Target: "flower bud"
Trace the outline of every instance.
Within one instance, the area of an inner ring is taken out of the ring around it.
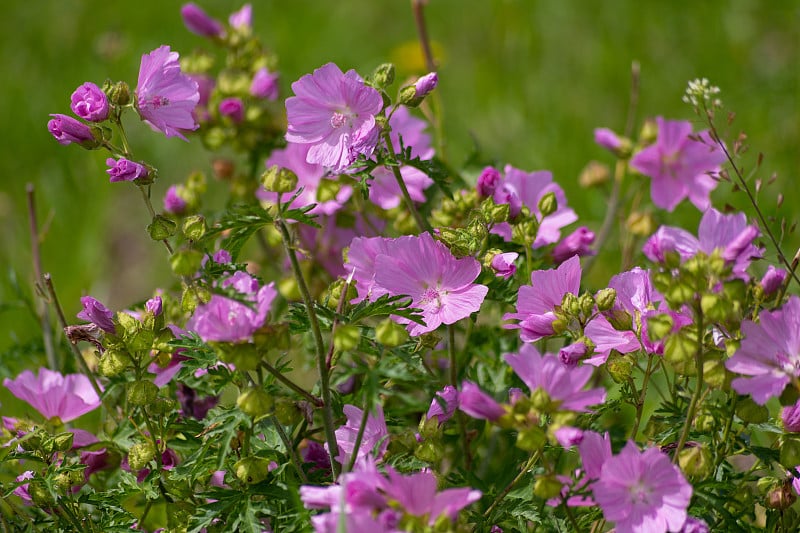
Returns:
[[[583,226],[578,228],[558,243],[554,248],[552,254],[555,263],[559,264],[576,255],[580,257],[590,255],[594,255],[596,252],[590,248],[591,244],[595,241],[595,233],[590,230],[587,227]]]
[[[205,235],[207,228],[205,217],[201,215],[192,215],[184,219],[182,228],[184,236],[188,239],[194,241],[200,240]]]
[[[610,310],[613,306],[615,302],[616,298],[616,290],[612,288],[606,288],[602,289],[596,294],[595,299],[596,304],[599,311],[605,311]]]
[[[297,186],[297,177],[295,173],[288,169],[273,165],[264,172],[261,177],[261,182],[265,189],[272,192],[281,193],[288,193],[294,191]]]
[[[393,64],[389,63],[385,63],[378,66],[373,73],[368,79],[368,83],[378,90],[384,89],[393,83],[395,76],[395,68]]]
[[[251,456],[240,460],[234,465],[235,476],[242,482],[250,484],[255,484],[265,480],[269,472],[269,461],[263,458]]]
[[[661,340],[672,331],[673,325],[673,320],[671,315],[665,313],[650,316],[646,319],[647,327],[647,333],[650,340],[655,342]]]
[[[65,452],[71,450],[73,443],[74,433],[70,432],[65,432],[57,434],[53,438],[53,447],[54,451],[58,451]]]
[[[655,224],[651,215],[647,213],[642,213],[634,211],[628,217],[625,224],[628,231],[634,235],[645,237],[653,234]]]
[[[128,384],[127,391],[127,400],[129,404],[136,406],[144,406],[153,402],[158,395],[158,388],[152,381],[144,380],[139,380]]]
[[[240,410],[252,418],[257,420],[272,413],[274,403],[272,397],[265,391],[261,388],[256,387],[252,387],[242,392],[238,397],[236,403]]]
[[[128,464],[132,471],[137,471],[147,466],[150,461],[154,459],[155,455],[155,450],[153,444],[150,442],[139,442],[132,445],[128,453]]]
[[[707,448],[701,444],[697,444],[693,446],[688,446],[681,450],[678,459],[678,463],[682,471],[688,476],[694,479],[704,479],[711,473],[711,469],[713,465],[711,455]]]
[[[177,226],[176,222],[162,215],[156,215],[147,227],[147,231],[151,238],[152,239],[158,241],[164,240],[176,234]]]
[[[339,351],[345,351],[354,349],[359,345],[361,334],[360,328],[356,325],[349,324],[345,325],[340,325],[334,330],[333,337],[334,347]]]
[[[59,143],[63,145],[67,145],[73,143],[80,144],[83,148],[90,149],[94,149],[99,147],[101,138],[99,132],[97,135],[94,130],[85,124],[71,117],[60,114],[51,114],[52,119],[48,123],[48,130]]]
[[[231,119],[231,121],[237,124],[243,121],[244,115],[244,105],[241,99],[237,97],[230,97],[222,100],[219,105],[218,108],[220,115]]]
[[[760,283],[764,295],[767,296],[771,295],[779,289],[785,281],[787,274],[785,270],[776,268],[769,264],[767,271],[762,279]]]
[[[284,425],[293,425],[301,421],[302,413],[294,401],[284,398],[279,398],[276,403],[274,409],[274,413],[279,422]]]
[[[727,320],[733,308],[730,303],[726,301],[717,294],[711,293],[706,293],[701,296],[701,308],[705,316],[714,322],[722,322]]]
[[[385,346],[390,348],[400,346],[408,340],[409,336],[407,330],[402,326],[393,321],[391,318],[386,318],[377,325],[375,329],[375,334],[376,340]]]
[[[784,429],[784,431],[791,433],[800,433],[800,401],[791,405],[787,406],[782,409],[781,418]],[[795,464],[800,464],[799,462]]]
[[[103,87],[111,103],[118,107],[123,107],[127,105],[131,102],[130,91],[129,85],[125,81],[120,81]]]
[[[613,380],[617,383],[625,383],[632,374],[635,363],[634,357],[630,354],[620,354],[613,350],[607,361],[607,369]]]
[[[581,171],[578,178],[579,184],[584,188],[588,188],[601,185],[609,181],[610,171],[607,165],[593,160],[588,163]]]
[[[547,437],[544,431],[538,427],[532,427],[519,432],[517,438],[516,446],[521,449],[526,451],[533,452],[541,449],[547,443]]]
[[[517,269],[514,263],[520,254],[513,252],[509,252],[505,253],[494,253],[489,261],[489,266],[496,276],[506,279],[513,276],[516,273]]]
[[[220,353],[220,359],[228,363],[234,364],[238,370],[247,371],[257,370],[261,361],[261,356],[254,344],[249,343],[231,344],[225,343],[218,346]]]
[[[694,376],[697,370],[695,364],[694,357],[697,351],[697,343],[695,335],[682,331],[667,338],[664,349],[664,359],[671,364],[674,370],[679,374],[686,376]]]
[[[179,215],[185,212],[188,206],[188,203],[181,193],[185,194],[185,187],[173,185],[168,188],[163,201],[164,210],[169,213]]]
[[[250,94],[257,98],[271,100],[276,100],[279,94],[278,73],[271,72],[264,66],[254,74],[249,90]]]
[[[756,424],[766,422],[769,418],[769,414],[768,410],[765,406],[757,404],[752,398],[748,396],[739,400],[736,406],[735,413],[742,421]]]
[[[715,359],[704,361],[703,366],[703,381],[712,388],[722,388],[726,383],[728,376],[726,370],[722,361]]]
[[[78,117],[91,122],[101,122],[107,119],[109,114],[109,103],[106,95],[95,83],[87,82],[77,88],[71,95],[71,109]]]
[[[112,348],[105,351],[99,361],[98,366],[98,370],[101,375],[108,377],[115,377],[122,374],[126,370],[131,367],[132,361],[128,354],[117,349]]]
[[[477,179],[476,189],[480,198],[488,198],[492,196],[502,180],[502,178],[498,170],[493,167],[485,167]]]
[[[791,479],[787,479],[783,484],[773,488],[767,495],[765,506],[771,509],[784,510],[789,508],[797,499],[792,486]]]
[[[221,23],[207,14],[204,10],[194,3],[188,3],[183,5],[180,11],[184,24],[189,31],[198,35],[211,38],[220,37],[224,36],[224,29]]]
[[[619,136],[614,132],[607,128],[598,128],[594,130],[594,141],[600,146],[608,150],[616,156],[623,159],[628,158],[631,154],[632,148],[632,144],[630,140],[624,137]]]
[[[618,331],[634,331],[633,324],[633,318],[627,311],[620,309],[611,309],[605,312],[605,316],[614,329]]]
[[[534,495],[542,499],[546,500],[557,497],[561,492],[563,483],[557,479],[554,475],[544,475],[542,476],[538,476],[534,484],[533,491]]]
[[[587,317],[592,315],[595,307],[595,301],[592,295],[588,292],[581,295],[578,299],[578,305],[582,314]]]
[[[414,86],[416,93],[416,97],[421,99],[428,95],[432,91],[435,89],[438,84],[438,76],[436,72],[431,72],[418,79]]]
[[[556,212],[558,208],[557,200],[554,192],[548,192],[538,201],[537,207],[543,218],[548,216]]]
[[[56,500],[54,496],[48,488],[40,481],[30,482],[28,486],[28,492],[34,504],[42,508],[48,508],[55,504]]]
[[[123,158],[116,159],[107,157],[106,164],[108,168],[106,172],[110,177],[109,182],[113,183],[123,181],[136,181],[139,185],[151,182],[149,169],[145,165]]]
[[[442,459],[443,455],[442,445],[434,439],[425,439],[414,451],[414,455],[416,458],[431,464],[436,464]]]
[[[204,255],[203,253],[198,250],[190,249],[184,249],[173,254],[170,258],[170,265],[173,272],[179,276],[191,276],[200,268]]]

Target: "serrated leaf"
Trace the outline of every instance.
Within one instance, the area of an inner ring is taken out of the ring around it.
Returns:
[[[232,206],[215,225],[208,230],[200,242],[206,244],[210,244],[221,234],[227,232],[227,236],[222,240],[222,247],[230,253],[235,262],[242,248],[249,238],[257,231],[274,220],[272,216],[267,211],[257,204],[247,204]]]
[[[386,294],[373,301],[363,300],[353,307],[347,317],[346,322],[351,323],[373,316],[379,316],[396,315],[407,319],[419,324],[425,324],[421,314],[421,309],[408,307],[411,303],[411,299],[406,296],[394,296]]]

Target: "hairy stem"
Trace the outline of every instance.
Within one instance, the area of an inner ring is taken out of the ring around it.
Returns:
[[[311,394],[287,377],[276,368],[267,362],[262,360],[261,362],[261,366],[276,378],[280,382],[306,399],[314,405],[320,407],[325,404],[321,399]]]
[[[389,132],[384,132],[383,136],[387,150],[392,160],[392,164],[388,165],[394,176],[401,190],[402,195],[409,211],[412,215],[421,233],[427,231],[432,233],[432,228],[425,218],[421,216],[414,203],[413,199],[411,198],[400,171],[398,159],[393,146]]]
[[[287,454],[289,455],[290,461],[295,468],[302,483],[308,483],[308,480],[302,468],[302,462],[299,457],[296,450],[277,417],[273,415],[270,417],[273,424],[277,431],[282,442],[287,450]]]
[[[695,306],[698,319],[697,324],[698,328],[697,337],[698,346],[695,355],[695,363],[697,375],[696,383],[696,387],[693,392],[686,416],[686,418],[673,458],[673,465],[678,463],[679,455],[687,440],[694,418],[698,402],[701,396],[703,387],[703,338],[704,318],[701,306],[699,304]]]

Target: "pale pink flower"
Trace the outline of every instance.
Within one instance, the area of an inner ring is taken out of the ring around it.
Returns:
[[[27,402],[39,412],[46,420],[57,416],[63,422],[69,422],[97,408],[101,403],[100,399],[87,377],[82,374],[72,374],[64,375],[46,368],[40,368],[36,376],[29,370],[25,370],[13,380],[8,378],[4,379],[3,384],[14,396]]]
[[[355,445],[363,417],[363,410],[353,405],[344,405],[343,410],[347,420],[346,424],[338,428],[335,432],[339,453],[335,459],[342,465],[349,465],[353,453],[356,452],[356,462],[362,462],[367,456],[380,459],[385,452],[389,444],[388,431],[385,420],[382,405],[376,405],[368,416],[359,448],[355,451]]]

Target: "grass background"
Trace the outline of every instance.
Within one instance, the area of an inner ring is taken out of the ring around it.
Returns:
[[[458,168],[477,145],[484,156],[528,170],[550,169],[587,226],[597,230],[607,207],[606,197],[596,191],[581,191],[576,176],[590,159],[612,161],[591,139],[594,127],[624,128],[632,60],[641,63],[641,88],[636,122],[658,115],[674,119],[695,118],[681,99],[687,80],[705,76],[721,88],[726,109],[738,114],[730,132],[746,131],[752,149],[742,162],[751,170],[757,152],[765,152],[761,177],[777,173],[778,181],[761,195],[766,213],[797,220],[800,131],[800,4],[791,0],[670,1],[610,0],[495,1],[431,0],[426,10],[429,30],[437,49],[448,161]],[[45,129],[49,113],[69,113],[69,94],[84,81],[125,80],[134,87],[141,55],[164,43],[183,53],[207,43],[184,30],[179,14],[180,2],[145,0],[127,3],[92,0],[11,0],[0,20],[1,115],[6,121],[0,144],[0,340],[0,374],[11,374],[42,363],[36,322],[29,310],[33,278],[24,191],[26,181],[36,185],[45,271],[51,272],[68,317],[75,317],[81,294],[91,294],[116,309],[150,296],[154,287],[171,283],[163,248],[147,239],[144,229],[149,220],[133,186],[107,183],[103,154],[57,144]],[[365,74],[387,59],[398,62],[399,77],[423,73],[411,54],[417,37],[408,0],[277,1],[254,1],[254,29],[279,56],[284,98],[291,82],[330,60]],[[138,154],[161,169],[155,199],[193,169],[209,170],[210,157],[196,141],[189,144],[155,134],[143,125],[132,125],[131,140]],[[659,220],[694,230],[701,214],[685,201],[673,215],[658,213]],[[716,205],[747,206],[745,198],[723,183],[713,195]],[[605,268],[595,269],[591,283],[598,287],[614,273],[616,248],[604,249]],[[201,3],[209,13],[222,20],[241,3],[210,0]],[[781,210],[774,203],[779,191],[787,197]],[[789,239],[785,250],[792,255],[798,239]]]

